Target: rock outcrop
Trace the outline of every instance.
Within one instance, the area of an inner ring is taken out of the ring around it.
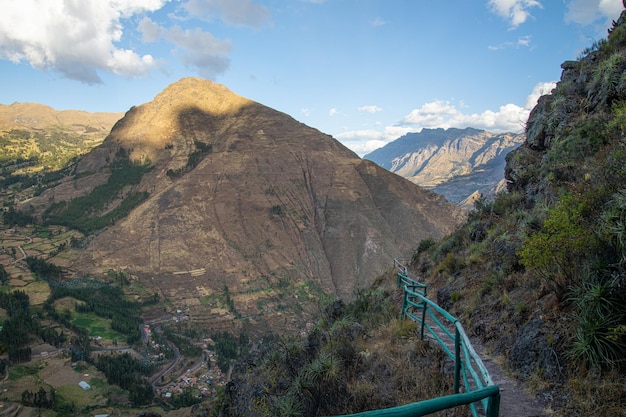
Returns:
[[[529,117],[526,130],[526,139],[520,147],[507,155],[505,175],[508,190],[524,193],[530,205],[538,199],[555,200],[554,186],[569,181],[576,181],[576,177],[581,177],[576,172],[584,168],[584,159],[602,146],[605,134],[598,129],[612,117],[612,105],[626,97],[626,61],[624,57],[623,40],[610,34],[608,39],[594,44],[578,61],[566,61],[561,65],[562,71],[561,79],[552,93],[541,97]],[[614,29],[626,23],[626,15],[623,11],[621,16],[614,24]],[[563,160],[576,160],[576,162],[561,163],[555,159],[555,154],[560,154]]]

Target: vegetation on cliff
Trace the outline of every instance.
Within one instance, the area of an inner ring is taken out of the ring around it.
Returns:
[[[452,364],[441,350],[424,341],[420,341],[415,323],[409,320],[400,320],[401,291],[396,287],[395,275],[391,273],[378,280],[372,288],[360,291],[352,302],[346,304],[338,299],[325,307],[306,335],[267,336],[256,351],[236,367],[231,380],[227,386],[222,409],[225,416],[305,416],[336,415],[389,407],[435,397],[452,393]]]
[[[147,199],[148,193],[144,191],[135,191],[131,186],[139,184],[144,173],[150,169],[149,161],[139,162],[130,160],[124,148],[119,148],[114,161],[110,164],[111,174],[105,184],[97,186],[88,194],[69,201],[62,201],[51,204],[43,215],[44,224],[53,224],[66,226],[87,233],[96,231],[113,224],[118,220],[127,216],[130,211],[142,202]]]
[[[625,381],[626,355],[626,27],[624,13],[606,39],[596,43],[576,61],[563,63],[563,77],[552,94],[541,98],[528,121],[526,143],[507,157],[508,192],[500,195],[492,202],[480,201],[464,225],[441,242],[422,244],[413,257],[413,267],[424,275],[427,283],[439,288],[438,302],[468,323],[473,335],[482,339],[496,354],[503,355],[511,371],[538,390],[556,415],[622,415],[626,402]]]

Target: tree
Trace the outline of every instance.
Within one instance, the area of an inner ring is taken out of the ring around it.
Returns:
[[[0,285],[4,285],[8,282],[9,278],[9,275],[2,265],[0,265]]]

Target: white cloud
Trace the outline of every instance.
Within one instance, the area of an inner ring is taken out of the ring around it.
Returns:
[[[516,41],[510,41],[502,43],[498,45],[489,45],[487,49],[497,51],[495,50],[512,49],[518,49],[522,47],[526,47],[530,48],[531,44],[532,36],[528,35],[519,37]]]
[[[540,2],[536,0],[489,0],[488,5],[492,11],[505,19],[509,20],[512,28],[515,28],[526,21],[531,15],[529,10],[534,7],[543,8]]]
[[[139,22],[138,29],[142,34],[143,40],[147,42],[152,42],[162,38],[178,48],[176,52],[180,57],[183,63],[196,71],[202,76],[209,79],[214,79],[216,75],[222,73],[228,69],[230,63],[228,56],[232,48],[231,42],[227,40],[220,40],[215,38],[211,33],[202,31],[200,28],[188,29],[184,30],[177,26],[167,29],[160,26],[147,17],[145,17]]]
[[[373,114],[382,111],[382,108],[379,107],[375,105],[365,105],[367,106],[362,106],[358,108],[358,111],[370,113]]]
[[[13,62],[27,61],[35,69],[57,71],[69,78],[92,84],[101,82],[98,72],[103,71],[126,76],[141,76],[156,67],[156,60],[150,55],[139,55],[135,51],[118,46],[123,34],[122,20],[140,14],[161,9],[167,0],[129,0],[71,1],[23,0],[18,2],[11,0],[0,0],[0,59],[7,59]]]
[[[426,103],[418,108],[413,110],[396,125],[387,126],[380,130],[360,130],[343,132],[334,136],[346,146],[361,156],[371,152],[400,137],[409,132],[418,132],[425,128],[460,128],[471,127],[496,132],[522,132],[531,110],[536,104],[539,97],[545,94],[549,94],[556,85],[556,82],[543,82],[537,84],[527,98],[524,107],[513,104],[506,104],[495,110],[486,110],[481,113],[466,113],[462,110],[467,107],[461,102],[458,106],[448,101],[438,100]]]
[[[191,15],[202,20],[211,21],[218,19],[230,24],[257,28],[261,27],[270,21],[270,13],[264,6],[256,4],[250,0],[189,0],[181,6]]]
[[[307,108],[301,108],[300,112],[305,116],[308,117],[311,115],[311,110]]]
[[[527,98],[524,107],[513,104],[505,104],[497,110],[486,110],[481,113],[466,114],[448,101],[438,100],[424,104],[419,108],[412,110],[402,121],[402,125],[412,126],[416,129],[429,128],[471,127],[483,129],[495,132],[521,132],[530,113],[540,96],[550,93],[556,86],[556,82],[543,82],[537,84]]]
[[[404,126],[386,126],[382,131],[374,130],[369,130],[347,131],[334,136],[336,139],[360,156],[367,154],[404,135],[415,130],[413,128]]]
[[[600,19],[605,19],[607,26],[611,21],[613,19],[617,19],[620,13],[624,8],[622,2],[619,0],[571,0],[567,5],[567,10],[565,18],[567,22],[572,22],[583,25],[588,25]]]
[[[329,117],[330,115],[331,117],[336,115],[340,113],[339,112],[336,108],[331,108],[328,113]]]
[[[550,94],[552,90],[556,87],[556,82],[543,82],[536,85],[531,93],[527,98],[525,106],[525,109],[530,110],[536,105],[539,98],[543,95]]]
[[[486,110],[482,113],[466,114],[462,112],[448,101],[434,101],[423,105],[423,106],[410,112],[402,121],[402,125],[414,126],[414,129],[420,130],[423,128],[445,128],[456,127],[460,128],[469,127],[479,128],[496,132],[507,131],[517,132],[523,129],[524,123],[528,117],[529,110],[518,106],[514,104],[507,104],[502,106],[496,111]]]

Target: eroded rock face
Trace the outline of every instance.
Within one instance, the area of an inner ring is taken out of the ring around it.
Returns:
[[[446,130],[440,129],[424,129],[418,133],[410,133],[369,154],[364,157],[395,173],[408,179],[414,183],[443,195],[450,201],[463,206],[462,202],[476,192],[487,198],[494,198],[499,182],[504,180],[505,155],[524,142],[525,136],[521,134],[505,133],[494,133],[472,128],[459,129],[451,128]],[[473,209],[473,204],[469,201],[466,206]]]
[[[535,375],[539,375],[548,380],[557,381],[563,377],[557,354],[550,346],[547,340],[545,324],[541,319],[535,318],[521,328],[519,334],[510,351],[508,357],[508,365],[517,372],[522,380],[526,380]]]
[[[545,165],[549,165],[545,159],[548,152],[561,146],[566,152],[568,140],[577,140],[576,135],[588,137],[600,132],[594,132],[593,123],[605,122],[611,116],[612,104],[626,97],[626,84],[623,79],[626,72],[626,62],[617,50],[609,56],[604,56],[600,50],[593,50],[577,61],[566,61],[561,65],[562,71],[561,78],[552,94],[542,96],[530,114],[526,127],[526,140],[522,145],[507,155],[505,174],[508,190],[525,193],[529,204],[534,203],[536,196],[540,195],[552,199],[552,181],[571,180],[567,166],[560,172],[554,172],[551,180],[541,168]],[[626,24],[626,10],[615,23],[615,27]],[[572,126],[582,126],[584,121],[589,127],[587,131],[574,131]],[[613,41],[609,32],[609,43]]]
[[[135,190],[148,192],[151,196],[124,219],[93,238],[89,253],[73,266],[78,271],[99,272],[123,270],[137,276],[150,292],[157,292],[177,305],[183,306],[198,319],[249,317],[253,323],[267,321],[287,326],[302,322],[310,309],[316,309],[322,293],[349,299],[356,289],[369,285],[380,274],[391,267],[394,256],[409,256],[420,241],[428,237],[438,238],[452,231],[462,219],[462,212],[437,195],[360,158],[331,137],[302,124],[284,114],[241,97],[212,82],[191,78],[174,83],[151,102],[131,109],[113,130],[101,148],[81,160],[77,171],[102,172],[120,147],[129,151],[133,159],[148,160],[153,166]],[[189,169],[188,161],[199,147],[211,150]],[[62,195],[51,190],[38,199],[40,206]],[[222,301],[226,290],[232,303],[228,306]]]

